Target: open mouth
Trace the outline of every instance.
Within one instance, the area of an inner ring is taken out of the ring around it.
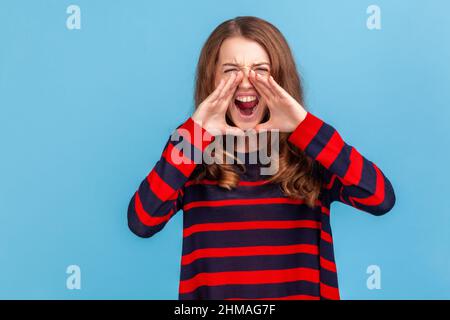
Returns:
[[[238,110],[241,116],[246,117],[250,117],[254,114],[259,103],[259,99],[257,95],[252,95],[250,96],[239,96],[235,98],[234,103],[234,104]]]

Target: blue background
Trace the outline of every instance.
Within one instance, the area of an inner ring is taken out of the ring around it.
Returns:
[[[0,298],[81,299],[100,298],[177,299],[182,235],[182,214],[181,210],[154,238],[140,239],[128,230],[126,220],[127,205],[134,191],[159,158],[165,143],[173,129],[191,114],[193,107],[193,84],[195,67],[201,47],[209,34],[222,21],[240,15],[255,15],[272,22],[283,32],[292,48],[305,83],[307,106],[310,111],[335,127],[346,141],[379,166],[394,185],[398,203],[386,216],[376,217],[340,203],[332,204],[332,222],[341,295],[343,299],[450,299],[450,211],[448,199],[449,164],[450,36],[450,1],[362,1],[168,1],[0,1]],[[81,266],[81,290],[67,290],[66,285],[66,267],[72,264]],[[372,3],[381,7],[382,30],[368,30],[366,9]],[[366,287],[367,267],[373,264],[381,267],[381,290],[370,290]],[[71,3],[81,7],[81,30],[68,30],[66,9]]]

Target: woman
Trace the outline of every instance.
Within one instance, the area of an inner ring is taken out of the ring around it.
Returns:
[[[301,85],[291,51],[285,39],[275,26],[259,18],[246,16],[228,20],[219,25],[208,38],[201,52],[196,75],[195,101],[196,109],[192,116],[174,131],[176,138],[169,139],[160,158],[131,199],[128,211],[128,223],[131,230],[140,237],[149,237],[160,231],[175,213],[183,209],[183,245],[179,299],[340,299],[330,224],[330,206],[333,201],[339,201],[374,215],[381,215],[391,210],[396,200],[392,185],[379,168],[342,139],[336,129],[305,109]],[[255,148],[247,140],[243,145],[219,137],[232,136],[241,137],[252,129],[259,133],[279,131],[279,151],[271,148],[275,135],[271,135],[265,146],[260,140]],[[278,152],[276,173],[268,176],[261,175],[262,162],[249,163],[250,157],[264,149]],[[245,160],[245,164],[193,161],[195,154],[207,151],[217,141],[215,148],[210,154],[216,159],[236,158]],[[230,144],[238,149],[230,154]]]

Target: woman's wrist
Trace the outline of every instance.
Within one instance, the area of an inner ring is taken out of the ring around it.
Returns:
[[[292,118],[294,119],[292,127],[292,130],[289,131],[294,131],[304,120],[306,117],[308,113],[303,107],[300,107],[295,113]]]

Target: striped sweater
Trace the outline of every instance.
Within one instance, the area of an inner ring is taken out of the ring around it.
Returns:
[[[218,186],[216,181],[204,179],[196,182],[192,177],[199,164],[193,161],[175,161],[172,155],[177,154],[187,159],[193,159],[194,152],[202,152],[215,138],[190,118],[174,131],[180,135],[179,143],[169,139],[160,158],[132,197],[128,209],[128,225],[132,232],[141,237],[147,238],[160,231],[174,214],[183,209],[183,240],[178,299],[340,299],[330,224],[330,206],[333,201],[339,201],[373,215],[381,215],[391,210],[395,203],[395,195],[391,183],[377,166],[344,141],[336,129],[308,111],[306,117],[290,135],[288,140],[325,168],[321,193],[313,208],[308,207],[303,200],[292,199],[283,194],[279,184],[266,183],[267,176],[260,176],[260,163],[246,165],[246,171],[241,173],[238,187],[229,191]],[[191,138],[196,130],[204,135],[200,141]],[[249,154],[243,154],[248,161]]]

